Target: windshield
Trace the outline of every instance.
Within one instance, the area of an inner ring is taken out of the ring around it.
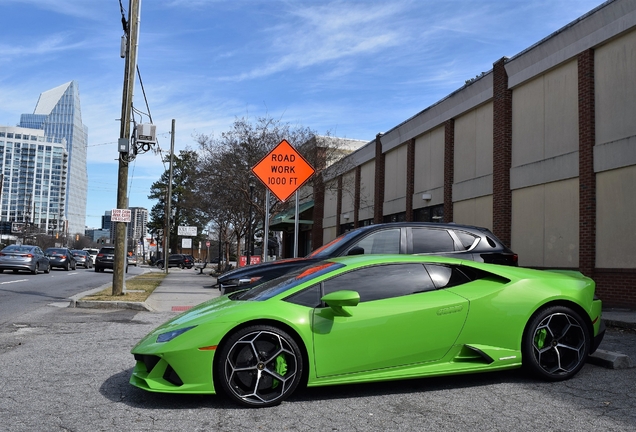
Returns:
[[[242,300],[263,301],[295,287],[307,281],[308,280],[344,266],[343,264],[336,263],[328,261],[322,261],[312,265],[301,268],[245,291],[241,291],[229,297],[233,300]]]
[[[359,235],[360,235],[359,230],[353,230],[345,233],[336,238],[330,242],[324,245],[317,249],[307,256],[309,258],[329,258],[334,256],[336,249],[340,247],[342,243],[346,243],[350,239]]]

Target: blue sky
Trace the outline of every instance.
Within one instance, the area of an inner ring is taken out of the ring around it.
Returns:
[[[170,149],[171,120],[176,120],[175,149],[196,148],[193,134],[218,135],[228,129],[236,117],[268,116],[335,136],[366,140],[395,126],[464,85],[465,81],[491,69],[495,60],[518,53],[603,3],[599,0],[394,0],[336,1],[284,0],[142,0],[138,64],[162,152]],[[0,42],[0,125],[16,126],[22,113],[32,113],[40,93],[75,79],[79,84],[83,122],[89,127],[87,227],[98,227],[104,211],[116,207],[117,173],[117,140],[119,136],[124,60],[120,58],[121,18],[119,0],[0,0],[2,22]],[[158,154],[142,154],[129,166],[129,205],[151,208],[156,202],[147,199],[150,186],[166,170]],[[138,80],[133,101],[136,108],[147,111]],[[127,18],[129,0],[122,0]]]

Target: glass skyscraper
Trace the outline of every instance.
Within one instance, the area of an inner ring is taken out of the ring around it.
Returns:
[[[0,220],[22,227],[32,223],[41,232],[53,235],[63,233],[65,228],[63,223],[68,163],[68,156],[65,139],[46,137],[44,131],[17,127],[0,127],[0,165],[2,179],[0,209]]]
[[[65,140],[68,157],[68,177],[66,181],[65,198],[62,219],[68,221],[67,232],[71,235],[78,233],[83,234],[85,229],[87,198],[87,153],[86,149],[88,132],[86,127],[82,122],[80,104],[79,90],[77,82],[72,81],[42,93],[40,96],[33,114],[22,114],[19,126],[24,128],[39,129],[44,131],[44,136],[57,140]]]

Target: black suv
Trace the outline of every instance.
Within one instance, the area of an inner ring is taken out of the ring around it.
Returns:
[[[365,226],[345,233],[313,252],[305,258],[287,259],[239,268],[221,275],[217,280],[217,286],[223,294],[252,287],[285,274],[300,267],[328,258],[347,255],[370,254],[431,254],[458,258],[481,262],[517,266],[519,257],[501,242],[492,232],[485,228],[448,223],[397,222]]]
[[[170,254],[168,262],[168,267],[178,267],[182,269],[186,268],[191,269],[194,265],[194,259],[190,255],[182,254]],[[156,266],[163,270],[165,264],[163,259],[161,259],[156,262]]]
[[[107,246],[101,248],[97,254],[95,258],[95,265],[94,263],[95,272],[104,272],[104,269],[113,269],[115,256],[115,246]],[[124,259],[125,265],[125,274],[128,270],[128,264],[126,259]]]

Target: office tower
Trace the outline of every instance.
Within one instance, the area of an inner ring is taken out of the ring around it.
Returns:
[[[68,157],[68,168],[65,189],[65,198],[63,212],[63,217],[67,222],[67,229],[69,234],[84,233],[85,227],[88,182],[87,173],[87,128],[82,122],[80,104],[79,89],[76,80],[41,93],[33,114],[21,114],[20,127],[43,130],[46,137],[50,137],[54,140],[65,140]]]

